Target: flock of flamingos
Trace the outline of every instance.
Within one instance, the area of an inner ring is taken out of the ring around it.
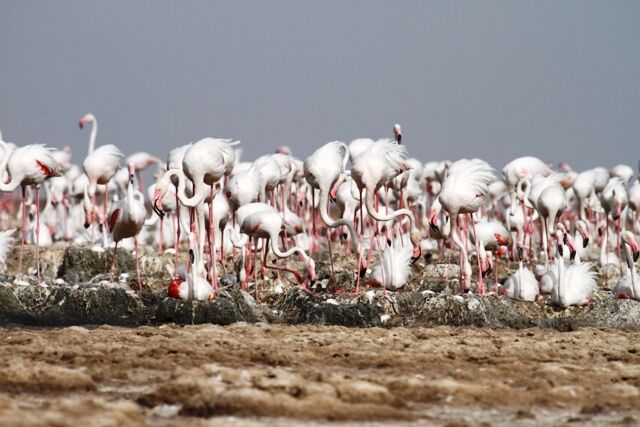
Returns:
[[[165,162],[144,152],[125,157],[115,145],[96,146],[97,120],[89,113],[80,120],[80,128],[91,127],[89,149],[81,167],[71,163],[70,149],[54,150],[40,144],[20,146],[1,140],[0,187],[5,205],[3,224],[9,223],[13,211],[21,224],[20,275],[23,271],[22,248],[27,243],[35,244],[37,281],[41,283],[39,248],[60,241],[90,245],[95,252],[113,248],[112,276],[117,270],[115,253],[118,247],[135,248],[137,281],[141,287],[138,242],[175,253],[174,278],[167,292],[173,298],[205,300],[215,298],[220,274],[227,271],[227,262],[233,258],[237,276],[243,287],[258,286],[258,276],[265,277],[269,268],[295,279],[304,290],[318,279],[313,254],[328,248],[332,276],[335,256],[353,257],[355,292],[373,286],[395,291],[406,284],[422,252],[437,253],[440,260],[459,257],[458,292],[494,293],[531,302],[548,293],[550,303],[564,307],[589,303],[596,288],[597,271],[620,271],[611,285],[614,297],[640,299],[635,263],[640,252],[635,236],[639,231],[640,185],[631,166],[619,165],[609,170],[603,167],[577,172],[564,162],[554,166],[534,157],[520,157],[503,166],[501,178],[488,163],[477,158],[424,163],[408,156],[400,125],[393,126],[393,138],[375,140],[363,138],[346,143],[335,141],[323,145],[304,161],[296,158],[288,147],[278,147],[273,154],[264,155],[251,162],[240,162],[241,144],[229,139],[206,138],[170,150]],[[0,260],[5,261],[14,240],[15,228],[0,233]],[[141,171],[156,164],[155,182],[144,191]],[[500,283],[499,262],[519,262],[515,271]],[[188,265],[179,266],[180,242],[188,242]],[[293,256],[304,263],[305,269],[287,268],[285,259]],[[21,188],[20,207],[10,194]],[[47,199],[41,204],[41,188]]]

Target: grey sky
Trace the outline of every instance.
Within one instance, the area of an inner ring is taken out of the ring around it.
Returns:
[[[289,145],[304,159],[316,147],[330,140],[390,136],[393,123],[401,122],[410,154],[423,160],[480,156],[500,168],[515,156],[530,154],[552,161],[569,160],[576,168],[637,162],[640,127],[640,1],[227,1],[0,1],[0,125],[6,139],[21,144],[43,142],[56,147],[71,145],[76,163],[84,159],[89,133],[78,129],[77,122],[84,113],[93,112],[99,120],[98,144],[115,143],[127,153],[143,149],[164,157],[169,148],[209,135],[242,139],[246,158],[253,158],[281,144]]]

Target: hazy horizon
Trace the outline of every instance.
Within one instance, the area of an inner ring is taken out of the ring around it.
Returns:
[[[85,157],[90,132],[78,130],[78,120],[87,112],[95,113],[99,124],[97,144],[115,143],[127,154],[145,150],[164,159],[169,149],[206,136],[242,139],[245,159],[251,159],[287,144],[302,159],[327,141],[391,137],[393,123],[401,122],[410,155],[424,161],[480,156],[499,169],[511,159],[530,154],[551,162],[568,161],[576,170],[625,163],[635,167],[639,155],[634,147],[640,134],[640,1],[564,1],[216,1],[18,1],[0,0],[0,126],[6,139],[20,145],[40,142],[56,147],[71,146],[76,164]]]

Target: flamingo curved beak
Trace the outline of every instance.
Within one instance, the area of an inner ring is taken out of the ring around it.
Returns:
[[[566,243],[569,248],[570,252],[570,260],[574,260],[577,250],[572,238],[566,238],[566,236],[565,234]]]
[[[631,238],[633,239],[629,242],[632,250],[634,263],[635,261],[636,263],[640,255],[640,246],[635,239],[636,238]]]
[[[432,231],[437,232],[439,229],[438,223],[437,212],[432,212],[429,217],[429,226]]]
[[[422,253],[421,247],[419,244],[414,246],[412,255],[411,262],[414,263],[419,259]]]
[[[615,210],[613,214],[612,215],[613,220],[617,220],[620,218],[622,209],[621,207],[621,203],[618,201],[616,201],[615,206]]]
[[[496,241],[500,246],[504,246],[508,245],[508,241],[499,233],[495,233],[494,236],[496,240]]]
[[[165,214],[161,207],[162,205],[162,197],[163,197],[161,193],[157,188],[154,193],[154,195],[153,199],[154,199],[152,207],[154,212],[161,218],[162,218],[166,215]]]

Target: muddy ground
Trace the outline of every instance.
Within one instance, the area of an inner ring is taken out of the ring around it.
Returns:
[[[444,327],[426,328],[350,328],[331,326],[294,326],[238,323],[230,326],[202,325],[125,328],[112,326],[33,329],[21,327],[0,329],[0,426],[88,425],[111,426],[178,425],[321,425],[332,422],[342,425],[483,425],[598,424],[633,425],[640,422],[640,354],[639,331],[583,329],[565,333],[546,329],[504,330]]]
[[[0,375],[0,426],[285,425],[565,425],[637,425],[640,419],[640,302],[614,300],[603,277],[592,305],[563,310],[549,305],[546,299],[531,304],[496,296],[456,295],[456,283],[445,280],[448,273],[455,278],[456,266],[440,265],[428,257],[416,263],[412,280],[402,291],[385,294],[382,290],[368,290],[353,296],[353,257],[342,257],[337,266],[337,284],[331,281],[326,256],[317,263],[320,279],[312,293],[294,289],[293,278],[270,271],[268,279],[243,290],[230,273],[222,279],[223,290],[213,302],[183,302],[166,298],[166,287],[171,278],[172,256],[146,248],[142,256],[143,290],[137,292],[132,273],[133,259],[125,250],[117,255],[122,274],[113,281],[106,274],[112,255],[58,245],[43,252],[43,270],[47,286],[36,287],[32,271],[16,277],[17,249],[11,256],[4,275],[0,275]],[[32,265],[33,250],[25,249],[25,265]],[[335,293],[339,284],[347,293]]]

